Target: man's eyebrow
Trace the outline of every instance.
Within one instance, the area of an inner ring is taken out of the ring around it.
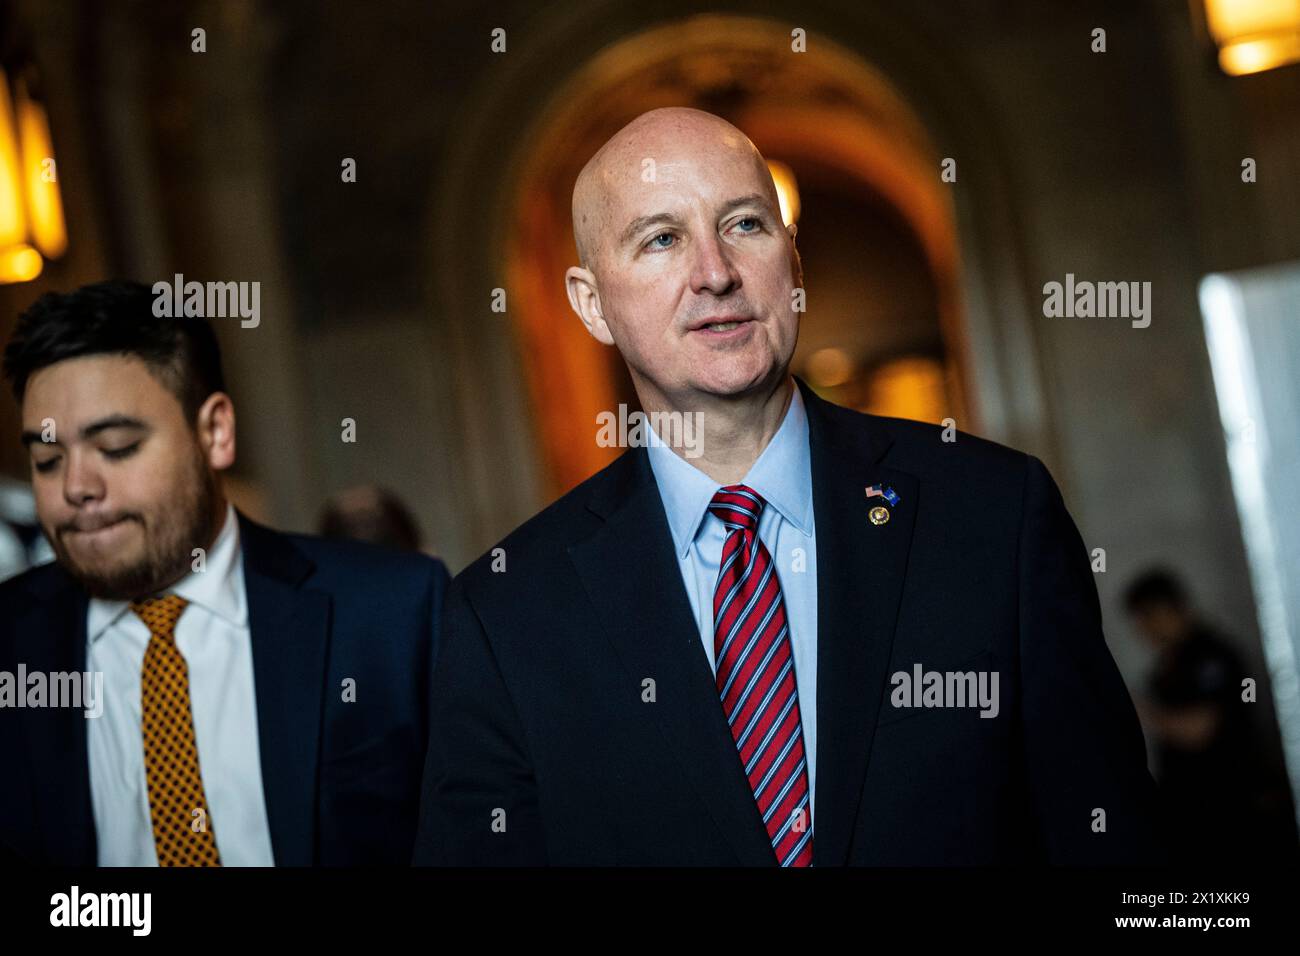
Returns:
[[[620,245],[630,241],[643,230],[651,226],[662,224],[674,224],[679,221],[676,216],[668,213],[659,213],[653,215],[637,217],[625,228],[619,239]]]
[[[660,213],[652,215],[637,217],[626,228],[620,237],[619,244],[624,244],[630,241],[645,228],[661,224],[674,224],[679,221],[677,217],[668,213]],[[760,193],[754,193],[732,199],[723,204],[722,211],[724,215],[740,207],[748,205],[758,205],[770,210],[770,203],[767,197]]]
[[[106,430],[118,428],[129,428],[146,431],[150,431],[150,426],[142,420],[130,416],[118,414],[109,416],[95,421],[80,429],[80,438],[89,439]],[[50,444],[58,442],[45,442],[41,432],[30,430],[24,430],[21,435],[21,440],[24,447],[28,447],[33,444]]]
[[[118,428],[129,428],[148,431],[150,426],[142,420],[130,416],[117,414],[105,417],[82,427],[80,431],[80,438],[89,439],[106,430]]]
[[[758,205],[771,210],[769,199],[765,195],[758,193],[753,193],[748,195],[729,200],[723,207],[723,212],[727,213],[739,207],[747,205]]]

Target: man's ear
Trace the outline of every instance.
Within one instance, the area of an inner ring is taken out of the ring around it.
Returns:
[[[571,306],[583,323],[589,333],[602,344],[613,345],[614,340],[602,313],[596,278],[593,272],[583,267],[574,266],[569,268],[565,275],[566,289]]]
[[[228,469],[234,464],[236,451],[235,415],[232,400],[226,392],[214,392],[201,405],[196,418],[196,429],[201,448],[210,468],[216,471]]]
[[[797,232],[797,224],[791,223],[785,227],[790,238],[796,287],[803,288],[804,282],[802,264],[795,240]]]

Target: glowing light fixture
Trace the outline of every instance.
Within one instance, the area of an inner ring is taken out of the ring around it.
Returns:
[[[7,75],[0,69],[0,284],[30,281],[40,274],[45,260],[61,257],[67,246],[67,236],[47,115],[42,105],[30,96],[22,78],[16,79],[12,93]]]
[[[800,210],[800,202],[797,186],[793,172],[789,166],[781,162],[768,160],[768,165],[777,191],[783,223],[787,225],[798,221]]]
[[[21,159],[25,181],[31,231],[35,246],[47,259],[59,258],[67,249],[67,236],[48,119],[44,106],[29,96],[25,84],[19,79],[15,85],[15,113],[22,152]]]
[[[1220,67],[1225,73],[1235,76],[1251,74],[1295,63],[1300,63],[1300,0],[1205,0],[1206,28],[1217,47]]]

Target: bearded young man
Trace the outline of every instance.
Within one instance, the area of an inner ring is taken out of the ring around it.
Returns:
[[[428,692],[447,571],[432,558],[272,531],[240,515],[224,497],[221,476],[236,460],[235,416],[212,327],[202,318],[157,318],[148,287],[119,280],[43,297],[22,315],[4,353],[4,369],[19,402],[37,513],[58,560],[0,584],[0,671],[45,675],[88,673],[103,676],[102,716],[67,706],[0,708],[0,852],[17,861],[51,865],[151,866],[408,864],[412,848],[428,720]]]
[[[793,226],[783,226],[774,186],[762,156],[740,130],[713,115],[684,108],[645,113],[614,136],[581,171],[572,201],[579,265],[566,272],[570,303],[592,336],[620,351],[648,416],[701,415],[696,447],[638,446],[533,518],[458,576],[448,594],[416,862],[437,864],[688,865],[978,865],[1008,863],[1135,863],[1159,861],[1143,738],[1131,702],[1105,643],[1086,550],[1049,474],[1036,458],[966,435],[944,443],[939,427],[860,414],[825,402],[789,373],[799,325],[792,303],[802,282]]]

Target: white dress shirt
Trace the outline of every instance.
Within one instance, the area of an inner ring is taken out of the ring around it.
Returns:
[[[206,559],[205,570],[191,573],[166,590],[189,601],[176,626],[175,643],[187,663],[194,730],[210,824],[224,866],[272,866],[274,862],[262,785],[251,639],[237,516],[228,504],[225,522]],[[90,777],[99,866],[157,866],[145,773],[142,730],[141,671],[150,634],[142,620],[130,610],[129,602],[91,599],[87,612],[87,668],[104,674],[104,714],[87,722]]]
[[[790,382],[793,394],[781,426],[740,483],[754,489],[767,503],[759,519],[759,537],[771,555],[783,597],[789,627],[809,784],[809,799],[815,830],[817,641],[817,590],[816,547],[808,421],[799,388]],[[713,605],[726,529],[724,523],[707,509],[720,485],[665,444],[652,440],[647,450],[666,513],[684,583],[710,667],[716,672],[713,625]]]

